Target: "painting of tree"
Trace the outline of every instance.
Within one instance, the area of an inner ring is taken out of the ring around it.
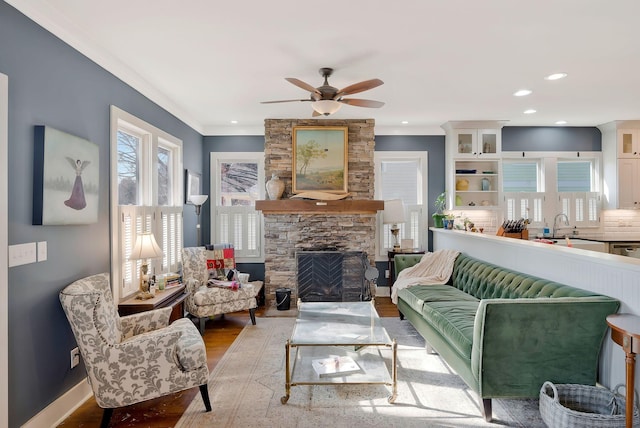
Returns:
[[[347,141],[348,131],[347,127],[294,127],[293,134],[293,193],[300,193],[306,191],[323,191],[333,193],[347,193],[347,167],[348,163],[347,154]]]

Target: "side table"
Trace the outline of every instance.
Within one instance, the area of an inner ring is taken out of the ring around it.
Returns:
[[[139,300],[134,296],[118,304],[118,311],[120,316],[124,316],[146,311],[161,308],[172,307],[169,323],[184,317],[184,301],[188,295],[185,292],[186,285],[182,284],[161,291],[157,291],[155,297],[145,300]]]
[[[395,281],[395,275],[394,256],[397,254],[425,254],[425,250],[402,250],[398,251],[388,251],[388,265],[389,275],[388,282],[390,294],[391,297],[392,292],[392,288]]]
[[[632,314],[613,314],[606,317],[607,323],[611,329],[611,337],[614,342],[622,347],[626,355],[625,361],[626,365],[626,383],[625,387],[626,393],[626,409],[625,416],[627,428],[633,428],[633,417],[635,400],[634,395],[635,356],[640,349],[640,317]]]

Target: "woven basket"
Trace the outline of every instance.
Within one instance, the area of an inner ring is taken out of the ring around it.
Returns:
[[[561,384],[555,385],[547,380],[542,386],[540,392],[539,407],[542,419],[549,427],[576,428],[625,428],[625,398],[618,391],[622,384],[611,390],[601,387],[573,384]],[[633,416],[633,426],[640,425],[640,415],[637,408],[637,395]]]

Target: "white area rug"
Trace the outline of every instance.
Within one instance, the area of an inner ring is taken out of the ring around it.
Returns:
[[[393,318],[382,318],[388,333],[398,341],[398,393],[395,404],[389,404],[390,387],[383,385],[321,385],[292,387],[289,401],[284,406],[279,400],[285,393],[285,343],[292,331],[294,318],[260,318],[255,326],[247,325],[211,373],[209,387],[213,411],[206,414],[199,393],[178,423],[176,427],[245,427],[249,428],[282,427],[403,427],[474,427],[500,426],[533,428],[545,426],[539,415],[537,399],[525,400],[493,400],[493,423],[486,423],[482,417],[476,394],[436,355],[426,353],[423,340],[408,322]],[[390,365],[390,351],[384,351],[385,358]]]

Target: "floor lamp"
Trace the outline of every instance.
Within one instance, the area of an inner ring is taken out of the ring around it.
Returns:
[[[400,230],[398,226],[399,223],[404,223],[405,221],[404,205],[401,199],[395,199],[393,200],[389,200],[384,202],[383,221],[384,224],[391,224],[390,230],[394,238],[393,251],[400,251],[399,234]]]
[[[196,229],[197,235],[197,247],[201,246],[200,218],[201,208],[208,198],[208,195],[191,195],[190,201],[195,207],[197,219]]]

